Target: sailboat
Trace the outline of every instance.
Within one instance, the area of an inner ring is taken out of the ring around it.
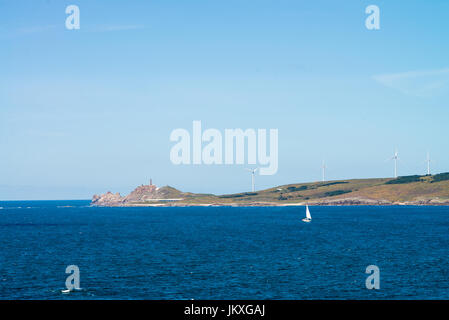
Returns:
[[[309,209],[308,205],[306,205],[306,218],[302,219],[303,222],[307,222],[307,223],[312,221],[312,219]]]

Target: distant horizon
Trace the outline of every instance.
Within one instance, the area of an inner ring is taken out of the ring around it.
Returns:
[[[137,184],[133,189],[126,193],[116,191],[109,189],[100,193],[95,193],[89,198],[58,199],[9,199],[5,200],[0,198],[0,202],[26,201],[91,201],[93,196],[96,194],[98,195],[107,193],[108,192],[115,193],[119,192],[122,196],[131,192],[137,187],[146,184]],[[321,181],[322,180],[310,181],[304,181],[288,183],[280,185],[275,185],[267,188],[261,189],[256,189],[255,192],[266,190],[272,188],[288,185],[297,184],[304,184],[326,182],[343,181],[360,180],[383,179],[396,179],[393,177],[369,177],[367,178],[354,178],[336,179]],[[220,195],[236,194],[240,193],[251,192],[251,190],[244,191],[232,193],[222,193],[200,192],[196,192],[189,190],[184,190],[172,185],[162,185],[152,184],[158,187],[171,187],[183,192],[197,193],[199,194],[203,193],[207,194]],[[434,176],[440,174],[449,173],[447,172],[439,172],[430,174],[430,176]],[[397,178],[409,176],[413,176],[415,175],[408,175],[404,176],[400,175]],[[420,175],[418,173],[416,176],[429,176],[426,174]]]

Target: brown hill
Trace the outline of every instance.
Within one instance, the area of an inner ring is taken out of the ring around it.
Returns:
[[[155,186],[141,186],[137,188],[126,197],[122,197],[118,194],[107,193],[101,196],[94,196],[91,204],[103,206],[148,206],[159,205],[170,206],[218,205],[247,206],[273,206],[310,204],[315,205],[449,205],[449,173],[430,176],[409,176],[396,178],[364,179],[343,180],[285,185],[255,192],[249,192],[225,195],[220,195],[185,193],[171,187],[156,188]]]

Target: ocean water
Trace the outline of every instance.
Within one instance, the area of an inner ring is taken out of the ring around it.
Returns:
[[[303,207],[247,208],[213,207],[165,208],[103,208],[89,207],[89,201],[20,201],[16,202],[0,202],[0,299],[449,299],[449,207],[311,207],[313,222],[309,224],[300,222],[306,212]],[[80,270],[80,282],[82,290],[62,295],[67,275],[64,271],[68,265],[77,265]],[[365,286],[367,265],[377,265],[380,270],[380,290],[368,290]]]

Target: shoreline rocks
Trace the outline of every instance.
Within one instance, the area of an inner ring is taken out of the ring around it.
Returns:
[[[168,186],[163,187],[159,188],[152,184],[150,185],[142,185],[133,190],[129,195],[125,196],[121,196],[119,192],[114,194],[109,191],[107,193],[100,195],[94,195],[91,202],[91,205],[96,206],[126,206],[135,205],[143,202],[150,201],[167,200],[171,198],[178,198],[176,200],[181,200],[183,199],[178,197],[183,196],[181,192],[175,189]]]

